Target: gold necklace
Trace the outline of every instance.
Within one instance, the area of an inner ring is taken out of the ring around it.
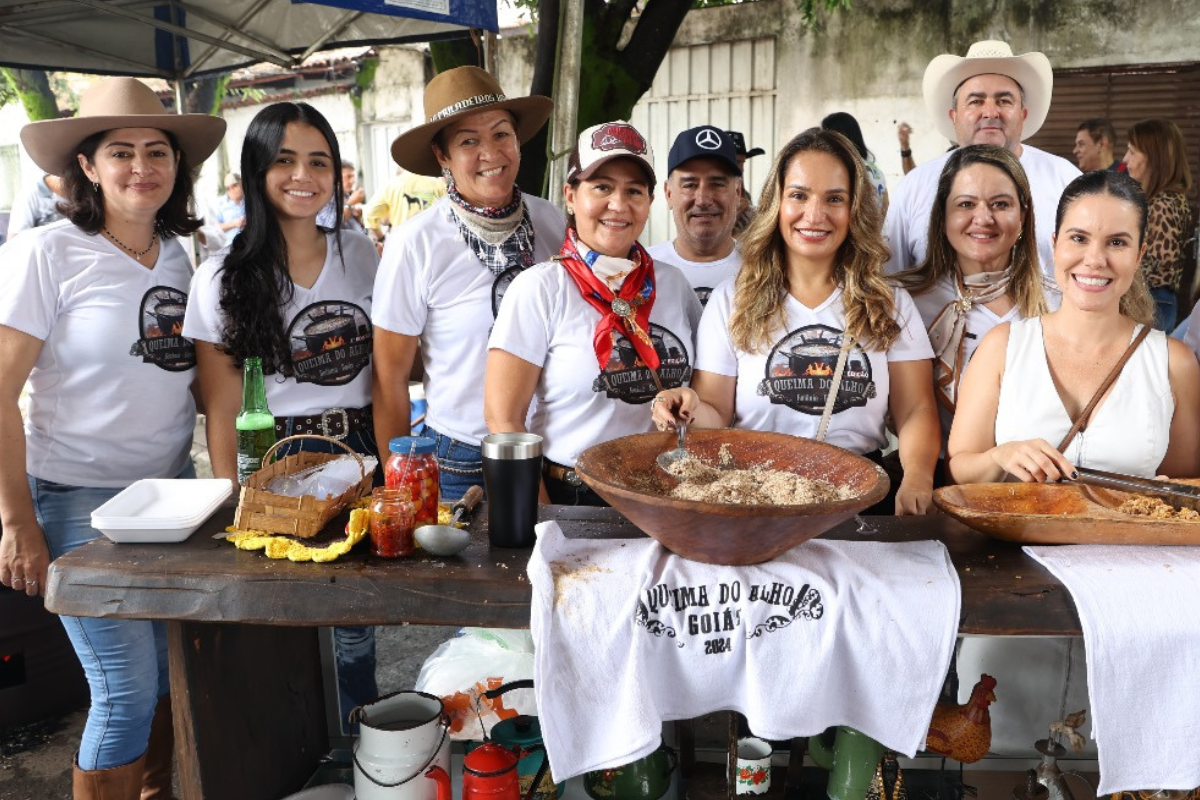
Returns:
[[[136,260],[139,260],[151,251],[157,242],[158,238],[157,233],[153,233],[150,244],[146,249],[139,251],[125,244],[119,239],[106,227],[102,230],[111,240],[124,250],[133,255]]]

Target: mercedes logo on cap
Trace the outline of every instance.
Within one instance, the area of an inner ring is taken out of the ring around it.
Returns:
[[[695,142],[697,146],[707,150],[717,150],[721,148],[722,143],[721,138],[715,129],[709,128],[704,128],[696,135]]]

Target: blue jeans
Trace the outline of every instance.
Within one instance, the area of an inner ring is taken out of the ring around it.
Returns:
[[[452,503],[460,499],[472,485],[477,485],[484,489],[481,453],[480,447],[460,441],[426,426],[425,436],[434,439],[437,445],[436,452],[439,468],[439,488],[443,502]]]
[[[1155,328],[1169,332],[1174,329],[1177,316],[1177,303],[1176,292],[1168,287],[1158,287],[1150,289],[1150,293],[1155,302],[1156,310]]]
[[[132,763],[146,751],[154,712],[159,698],[169,693],[168,659],[164,622],[154,621],[60,616],[89,684],[91,704],[78,751],[78,767],[87,770],[108,769]],[[51,561],[101,536],[91,525],[91,512],[122,490],[118,489],[69,486],[27,476],[37,520],[44,533]],[[195,478],[194,466],[190,462],[179,478]]]
[[[339,698],[339,717],[343,735],[356,733],[356,726],[351,727],[346,718],[354,707],[374,702],[379,696],[375,674],[376,662],[375,630],[373,626],[343,626],[334,628],[335,660]],[[322,440],[308,438],[284,445],[277,453],[280,458],[300,452],[345,453],[343,449]],[[343,442],[361,455],[379,456],[373,431],[365,428],[346,436]],[[382,485],[382,463],[376,469],[374,480],[376,486]],[[285,429],[284,436],[290,435],[290,431]]]

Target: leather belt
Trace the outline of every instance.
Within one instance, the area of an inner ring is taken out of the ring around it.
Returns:
[[[330,408],[318,415],[289,417],[275,417],[276,436],[281,439],[286,435],[319,435],[341,441],[351,434],[356,433],[365,428],[373,428],[372,406],[368,406],[360,409]]]
[[[586,486],[575,470],[555,463],[543,460],[545,476],[551,479],[565,483],[570,486],[577,488],[586,488]]]

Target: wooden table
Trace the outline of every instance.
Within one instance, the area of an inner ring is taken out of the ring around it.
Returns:
[[[46,606],[56,614],[168,621],[172,696],[184,800],[274,800],[299,789],[313,772],[328,743],[316,626],[417,624],[451,626],[528,627],[532,592],[524,570],[531,551],[491,548],[487,541],[485,509],[474,517],[471,546],[454,558],[419,556],[394,561],[372,558],[364,546],[335,563],[319,564],[273,560],[211,538],[231,522],[232,510],[220,512],[184,543],[172,545],[116,545],[103,538],[54,561],[50,570]],[[852,521],[826,534],[825,538],[887,541],[940,540],[946,545],[959,575],[962,591],[960,633],[967,635],[1079,636],[1082,631],[1068,591],[1014,544],[990,540],[943,515],[914,518],[869,518],[867,530]],[[638,538],[645,535],[611,509],[544,506],[539,518],[558,520],[568,538]]]

